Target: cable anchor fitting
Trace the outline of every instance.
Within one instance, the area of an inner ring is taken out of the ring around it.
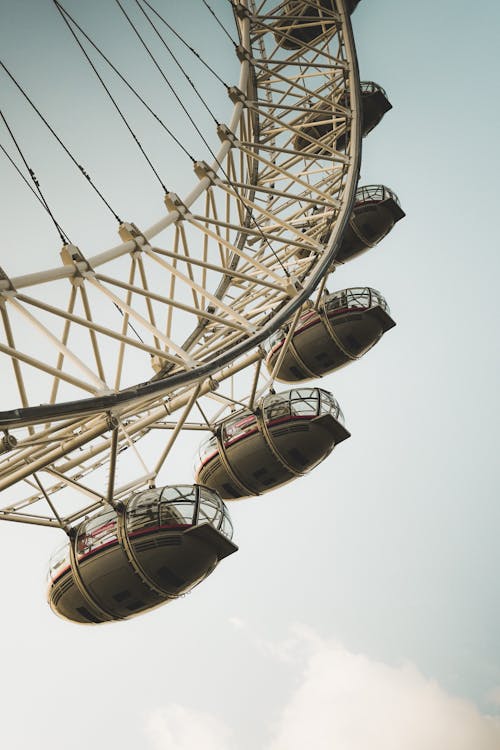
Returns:
[[[222,142],[226,141],[230,141],[231,148],[238,144],[238,140],[232,131],[226,125],[221,123],[217,127],[217,134],[219,138]]]
[[[239,45],[235,47],[235,51],[237,56],[241,63],[242,62],[247,61],[251,61],[251,56],[248,50],[246,50],[243,46]]]
[[[232,86],[227,89],[228,96],[234,104],[242,103],[245,104],[247,100],[247,98],[244,92],[236,86]]]
[[[196,161],[193,165],[195,173],[200,180],[205,178],[209,178],[210,184],[217,185],[221,185],[221,180],[217,176],[216,172],[204,161]]]
[[[5,292],[16,293],[17,291],[14,286],[11,280],[4,270],[0,266],[0,295]]]
[[[178,215],[178,220],[191,219],[192,215],[187,206],[185,205],[177,194],[173,192],[168,192],[165,196],[164,201],[167,208],[169,212],[177,211]]]
[[[149,243],[147,239],[134,223],[128,222],[122,222],[118,228],[118,234],[124,243],[131,241],[134,243],[135,247],[131,252],[141,251],[145,246],[149,246]]]
[[[3,453],[11,451],[17,446],[17,440],[14,436],[9,434],[6,430],[0,442],[0,453]]]
[[[64,244],[60,252],[60,256],[62,261],[65,266],[73,266],[75,270],[75,275],[71,278],[71,282],[77,286],[81,284],[84,276],[94,275],[95,273],[89,262],[86,259],[77,246],[70,244]]]

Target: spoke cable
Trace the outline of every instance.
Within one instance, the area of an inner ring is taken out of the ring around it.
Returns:
[[[234,190],[237,197],[245,207],[248,213],[250,219],[255,225],[260,234],[287,277],[291,276],[290,275],[268,239],[263,232],[253,215],[252,209],[248,206],[224,168],[197,125],[164,73],[162,69],[123,8],[119,0],[115,0],[124,14],[151,58],[153,62],[177,100],[211,155],[218,165],[232,189]],[[188,75],[143,7],[140,5],[139,0],[134,0],[149,22],[153,29],[181,72],[190,84],[198,98],[209,113],[214,122],[217,126],[220,124]]]
[[[6,119],[2,111],[0,109],[0,116],[5,125],[10,136],[29,174],[41,201],[55,226],[61,240],[64,244],[68,244],[70,241],[55,218],[42,191],[38,180],[33,170],[29,165]]]
[[[143,147],[134,131],[131,127],[112,94],[90,58],[75,32],[68,20],[66,16],[66,12],[57,0],[53,0],[56,7],[78,46],[100,82],[129,132],[165,192],[168,192],[159,174],[146,153]]]
[[[190,113],[173,86],[168,79],[164,72],[133,22],[121,4],[120,0],[114,0],[120,9],[130,25],[155,66],[166,84],[193,126],[199,136],[207,148],[210,149],[210,147]],[[180,66],[154,25],[140,5],[138,4],[140,8],[172,56],[177,65]]]
[[[202,0],[203,3],[225,34],[230,40],[232,44],[236,47],[237,46],[231,35],[230,35],[228,31],[210,6],[206,1],[207,0]],[[230,4],[233,5],[233,3]]]
[[[158,18],[187,49],[189,49],[195,56],[214,76],[226,89],[230,87],[221,77],[201,55],[192,47],[188,43],[162,15],[146,0],[142,0],[143,3],[149,7],[149,8]]]
[[[21,170],[10,155],[4,146],[0,143],[0,149],[4,154],[28,188],[36,199],[46,211],[46,206],[44,202],[40,197],[37,192],[32,186]],[[63,231],[67,238],[67,233]]]
[[[140,341],[140,342],[144,344],[144,342],[142,338],[134,326],[130,321],[130,316],[127,321],[127,323],[128,327],[132,330]],[[125,315],[123,311],[119,305],[115,302],[113,302],[114,306],[118,310],[122,317],[126,316]]]
[[[188,157],[193,162],[196,160],[194,158],[170,129],[165,124],[137,91],[121,73],[111,61],[84,30],[81,26],[67,10],[63,6],[59,4],[65,14],[71,22],[119,78],[136,97],[153,117]]]
[[[119,223],[122,223],[121,219],[113,209],[99,189],[95,185],[90,176],[86,171],[83,166],[79,164],[71,152],[61,139],[41,112],[2,61],[0,61],[0,65],[42,121],[74,164],[85,178]]]

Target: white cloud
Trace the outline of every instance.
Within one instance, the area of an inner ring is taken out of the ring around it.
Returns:
[[[490,703],[500,708],[500,686],[498,686],[494,688],[489,692],[487,697]]]
[[[300,684],[283,711],[268,750],[303,750],[306,746],[319,750],[410,750],[500,750],[500,719],[481,714],[471,702],[450,696],[435,682],[426,678],[412,665],[393,667],[350,652],[335,643],[316,641]]]
[[[160,708],[150,713],[147,719],[145,728],[146,734],[150,741],[150,746],[156,750],[230,750],[230,744],[228,743],[229,731],[225,725],[214,717],[207,713],[191,710],[176,704],[172,704],[165,708]]]
[[[284,659],[297,665],[297,687],[286,703],[277,721],[270,716],[260,716],[259,725],[271,727],[263,750],[386,750],[500,750],[500,718],[482,714],[472,702],[451,696],[434,681],[425,677],[411,664],[394,667],[347,650],[337,643],[325,640],[309,629],[303,627],[294,629],[291,637],[280,645],[268,644],[267,652],[271,659],[265,678],[267,686],[272,686],[273,670]],[[238,750],[240,743],[231,741],[228,727],[208,714],[189,710],[177,705],[154,711],[148,718],[147,734],[155,750]],[[247,631],[246,626],[238,620],[237,627]],[[239,734],[235,727],[232,740]],[[256,644],[261,646],[263,641],[257,639]]]

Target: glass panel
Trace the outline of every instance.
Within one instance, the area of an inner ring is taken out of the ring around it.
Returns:
[[[62,546],[55,550],[50,559],[49,566],[48,579],[52,581],[60,575],[64,570],[70,566],[70,551],[68,541],[62,545]]]
[[[220,503],[213,502],[213,499],[202,498],[200,499],[199,514],[199,522],[201,523],[207,521],[211,523],[215,526],[219,526],[219,517],[221,513]]]
[[[162,526],[168,526],[177,527],[181,526],[192,525],[196,502],[196,490],[194,486],[190,485],[180,485],[163,488],[161,495],[160,512],[160,522]]]
[[[319,389],[321,398],[321,403],[320,414],[331,414],[332,416],[343,424],[344,422],[343,415],[341,411],[338,403],[331,393],[327,392],[322,389]]]
[[[355,205],[361,205],[367,203],[374,203],[389,199],[392,199],[398,206],[400,205],[399,200],[395,193],[387,187],[383,185],[366,185],[368,186],[363,186],[357,189],[356,194]]]
[[[388,312],[389,310],[387,303],[380,293],[376,290],[368,287],[362,288],[354,288],[337,291],[325,297],[323,301],[324,308],[328,311],[338,311],[348,309],[366,309],[378,305]]]
[[[194,496],[191,502],[162,502],[160,506],[160,522],[161,526],[174,527],[192,525],[195,507]]]
[[[292,414],[299,416],[316,416],[319,412],[319,393],[318,389],[295,389],[289,392],[292,403]]]
[[[127,528],[129,532],[138,530],[150,526],[158,525],[158,508],[159,498],[161,490],[154,488],[142,492],[132,496],[127,505]]]
[[[233,527],[228,515],[226,514],[223,518],[221,527],[220,528],[221,533],[225,535],[228,539],[232,539],[233,533]]]
[[[222,440],[225,443],[250,432],[255,429],[256,421],[255,415],[245,410],[240,410],[234,418],[222,424]]]
[[[78,558],[86,555],[105,545],[113,542],[117,540],[116,528],[117,524],[116,514],[114,509],[106,510],[91,518],[80,526],[77,537],[76,549]]]
[[[202,442],[198,450],[197,462],[195,468],[198,468],[199,464],[203,464],[208,458],[210,456],[217,452],[217,441],[215,436],[211,436],[211,437]]]
[[[205,504],[200,504],[198,520],[199,524],[205,523],[209,523],[216,528],[218,528],[220,524],[221,518],[221,514],[219,510],[215,508],[208,506]]]
[[[290,415],[290,404],[288,398],[288,393],[284,394],[278,394],[266,397],[264,404],[264,410],[265,420],[268,422],[276,420]]]
[[[363,81],[360,83],[361,93],[372,93],[379,92],[386,96],[387,96],[386,92],[383,87],[376,83],[371,81]]]
[[[272,350],[274,346],[280,343],[285,339],[286,335],[286,328],[281,328],[276,331],[265,341],[263,345],[266,352],[268,353]]]
[[[233,530],[226,506],[218,494],[218,493],[203,486],[199,486],[200,496],[200,502],[198,523],[210,522],[213,527],[217,529],[228,538],[232,538]]]
[[[195,500],[195,487],[191,485],[178,485],[176,486],[171,486],[163,488],[161,492],[161,502],[169,502],[186,501],[193,503]]]

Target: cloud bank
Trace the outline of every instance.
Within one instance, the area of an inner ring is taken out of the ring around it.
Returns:
[[[307,645],[308,655],[300,668],[299,685],[288,699],[279,717],[262,717],[262,721],[270,726],[269,738],[263,750],[333,750],[500,750],[500,718],[482,714],[472,702],[451,696],[435,682],[425,677],[411,664],[395,667],[349,651],[337,643],[323,640],[311,632],[303,630],[298,640]],[[154,712],[148,719],[147,734],[155,750],[238,750],[238,734],[235,727],[231,741],[229,728],[213,717],[178,706],[171,706]],[[272,666],[266,679],[272,679]]]
[[[224,724],[209,714],[202,712],[197,712],[176,704],[171,704],[170,706],[153,711],[147,718],[145,731],[151,746],[155,750],[224,750],[229,750],[228,738],[230,732]]]

